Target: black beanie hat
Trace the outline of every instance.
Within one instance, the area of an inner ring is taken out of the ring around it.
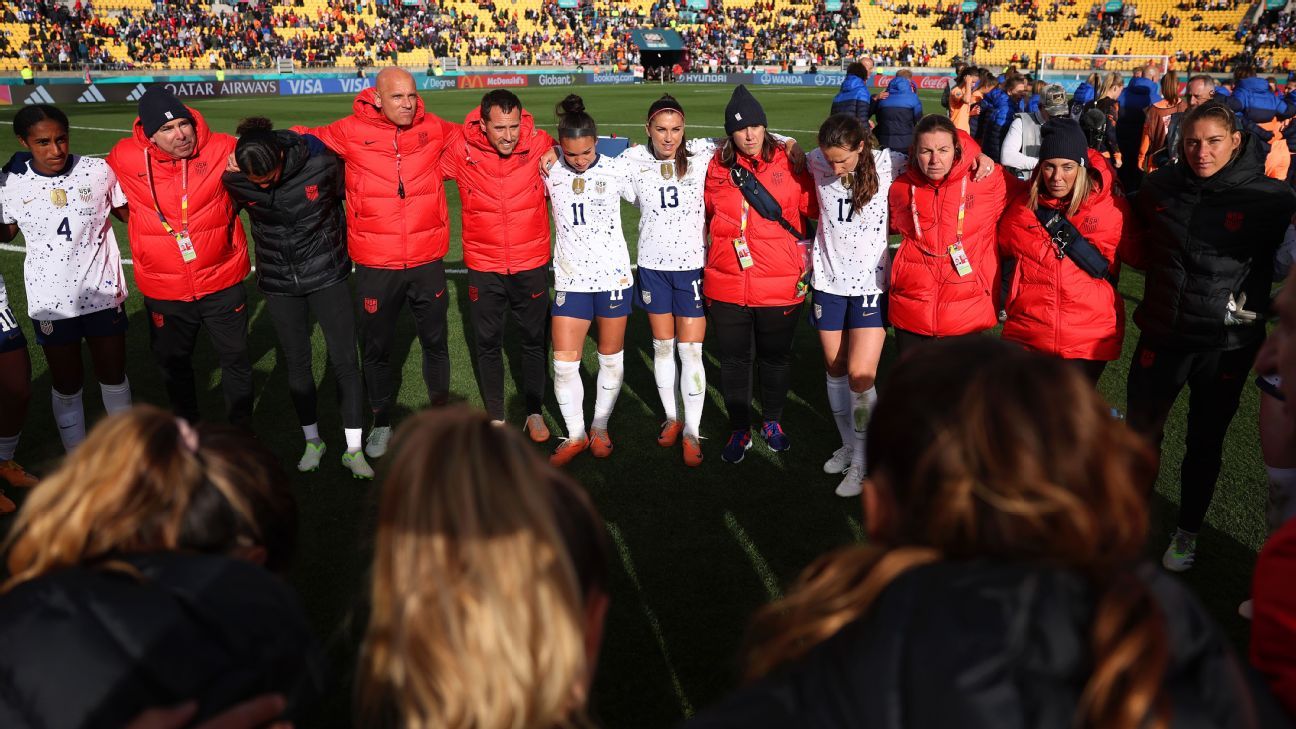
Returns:
[[[768,126],[764,110],[759,103],[744,86],[740,84],[734,90],[725,110],[724,128],[727,135],[731,135],[735,132],[751,126]]]
[[[1074,161],[1083,167],[1087,167],[1087,137],[1077,122],[1069,118],[1060,118],[1050,118],[1042,127],[1042,139],[1038,154],[1039,160],[1056,159],[1068,159]]]
[[[154,86],[147,89],[139,101],[138,114],[145,136],[151,138],[163,125],[177,118],[185,118],[193,121],[193,115],[174,94],[163,86]]]

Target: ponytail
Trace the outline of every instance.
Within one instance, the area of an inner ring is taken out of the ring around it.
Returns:
[[[558,135],[560,139],[566,138],[571,139],[593,137],[598,137],[597,126],[593,118],[586,112],[582,98],[575,94],[570,94],[557,105],[555,113],[558,119]]]
[[[818,144],[821,149],[836,147],[854,151],[859,150],[859,159],[851,175],[850,191],[853,211],[858,214],[878,192],[879,182],[875,163],[869,143],[872,136],[859,120],[853,114],[836,114],[829,117],[821,126],[818,132]]]
[[[250,117],[242,120],[236,129],[239,139],[235,149],[235,158],[240,170],[246,175],[264,176],[270,174],[280,167],[283,160],[281,148],[273,130],[273,123],[266,117]]]

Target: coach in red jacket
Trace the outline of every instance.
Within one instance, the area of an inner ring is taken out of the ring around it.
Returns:
[[[1068,255],[1058,256],[1058,247],[1037,216],[1036,210],[1061,211],[1076,229],[1104,258],[1114,274],[1117,266],[1116,255],[1128,223],[1128,209],[1113,188],[1115,179],[1100,152],[1088,149],[1084,134],[1077,123],[1066,118],[1050,120],[1044,127],[1038,166],[1027,184],[1017,182],[998,230],[1000,252],[1017,260],[1002,337],[1041,352],[1075,362],[1095,384],[1108,362],[1119,358],[1124,336],[1124,303],[1109,281],[1086,273]]]
[[[128,228],[136,281],[151,319],[150,341],[174,410],[185,419],[198,419],[198,406],[191,359],[199,326],[205,326],[222,368],[222,387],[230,421],[245,425],[250,422],[253,396],[252,372],[247,349],[248,312],[243,281],[250,269],[245,237],[233,203],[220,179],[237,140],[229,135],[211,132],[200,113],[185,106],[163,86],[154,86],[141,97],[132,136],[117,142],[107,159],[127,197],[130,214]]]
[[[468,272],[468,295],[481,391],[489,417],[501,424],[505,420],[502,345],[506,310],[511,310],[522,332],[522,384],[527,412],[525,429],[537,443],[550,437],[541,412],[546,383],[549,298],[550,229],[545,190],[538,162],[556,143],[548,133],[538,129],[516,95],[500,88],[484,95],[480,107],[468,113],[460,133],[442,157],[442,174],[458,183],[461,201],[463,252]]]
[[[450,375],[446,317],[448,306],[443,259],[448,250],[449,235],[447,206],[439,161],[449,142],[459,136],[458,126],[426,111],[411,74],[393,66],[378,73],[374,87],[360,92],[353,102],[353,114],[322,128],[293,128],[316,136],[344,160],[346,179],[348,251],[356,266],[355,283],[361,310],[362,361],[374,423],[366,444],[366,454],[374,458],[384,455],[391,434],[389,411],[394,395],[389,361],[401,305],[410,304],[423,351],[423,373],[431,404],[442,405],[448,399]]]

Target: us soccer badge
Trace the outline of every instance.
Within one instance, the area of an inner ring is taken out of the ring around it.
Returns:
[[[607,184],[605,180],[597,180],[595,186],[596,194],[601,195],[605,193],[606,191]]]

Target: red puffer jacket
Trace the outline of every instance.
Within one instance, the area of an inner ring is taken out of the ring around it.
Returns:
[[[374,268],[396,269],[414,267],[444,258],[448,250],[449,236],[447,205],[440,167],[440,158],[448,143],[459,135],[458,126],[426,111],[422,99],[418,99],[413,123],[406,129],[399,129],[376,107],[376,90],[368,87],[355,97],[352,115],[320,128],[293,127],[294,132],[314,134],[345,162],[349,254],[355,263]]]
[[[136,283],[143,296],[160,300],[191,301],[240,283],[249,273],[250,265],[243,228],[237,218],[234,204],[222,182],[222,175],[237,140],[233,136],[211,132],[200,113],[190,108],[198,140],[195,154],[187,160],[176,159],[164,153],[145,136],[138,117],[134,122],[132,136],[118,141],[107,158],[127,198],[130,213],[128,227]],[[198,258],[185,264],[175,238],[164,229],[156,213],[148,176],[146,152],[151,163],[158,204],[173,230],[182,230],[181,200],[185,175],[188,181],[188,232]]]
[[[442,158],[441,167],[445,178],[456,180],[460,191],[464,261],[470,269],[506,274],[529,270],[546,265],[550,259],[550,229],[544,182],[539,173],[537,160],[556,143],[546,131],[536,129],[532,115],[523,110],[518,141],[512,154],[504,158],[491,146],[480,124],[480,108],[474,108],[467,116],[458,136],[453,138]]]
[[[996,244],[996,227],[1005,205],[1006,191],[1005,173],[997,169],[981,181],[973,181],[971,168],[981,149],[969,135],[959,132],[962,155],[947,178],[932,183],[913,165],[889,187],[890,225],[903,239],[893,258],[889,291],[889,318],[895,327],[924,336],[953,336],[988,330],[997,324],[999,277],[999,260]],[[956,240],[962,185],[967,181],[962,243],[973,272],[960,277],[948,249]],[[916,201],[921,238],[915,232],[912,205]]]
[[[710,241],[704,273],[704,291],[708,299],[747,306],[791,306],[803,300],[796,296],[797,283],[804,270],[801,249],[794,237],[775,221],[766,220],[753,210],[749,210],[745,236],[754,265],[745,271],[741,268],[733,240],[741,237],[742,193],[730,180],[729,169],[719,161],[721,152],[717,151],[708,168],[704,189],[704,198]],[[784,150],[779,146],[770,162],[739,155],[738,163],[754,171],[757,178],[781,205],[784,218],[795,228],[804,231],[814,188],[810,175],[794,173]]]
[[[1057,258],[1055,245],[1032,209],[1028,208],[1029,186],[1022,183],[1015,188],[998,229],[1000,252],[1017,260],[1002,337],[1038,351],[1064,358],[1109,361],[1119,358],[1124,340],[1124,302],[1105,279],[1097,279],[1082,271],[1069,257]],[[1120,269],[1116,259],[1129,216],[1123,199],[1112,195],[1112,181],[1101,153],[1089,151],[1091,169],[1100,171],[1094,175],[1100,180],[1070,220],[1079,232],[1103,254],[1114,273]],[[1059,201],[1040,196],[1039,203],[1055,210],[1061,207]]]

